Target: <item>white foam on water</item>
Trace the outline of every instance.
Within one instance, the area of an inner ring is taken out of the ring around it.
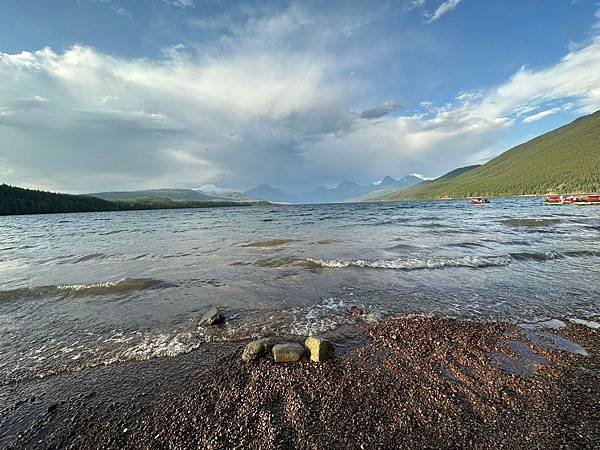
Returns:
[[[574,323],[588,327],[592,329],[600,329],[600,323],[593,321],[575,318],[569,318],[568,320],[573,323]]]
[[[508,255],[503,255],[499,256],[472,256],[450,257],[414,258],[377,260],[349,259],[350,260],[341,259],[319,259],[307,258],[307,261],[324,268],[349,268],[347,267],[382,269],[408,270],[429,269],[436,269],[448,267],[457,267],[478,268],[500,266],[506,266],[510,264],[513,259]]]
[[[88,289],[103,288],[109,288],[120,284],[126,281],[125,277],[124,279],[99,283],[83,284],[59,285],[56,286],[57,290],[79,291]]]
[[[135,360],[146,360],[159,357],[171,357],[190,352],[196,349],[200,346],[202,341],[197,339],[196,334],[189,332],[169,334],[150,334],[144,335],[142,341],[132,346],[122,350],[119,350],[103,361],[105,365],[121,362]]]

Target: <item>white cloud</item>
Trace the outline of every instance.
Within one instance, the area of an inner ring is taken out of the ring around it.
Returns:
[[[163,0],[165,3],[173,5],[182,8],[190,8],[195,6],[195,1],[193,0]]]
[[[437,20],[447,13],[455,9],[462,0],[446,0],[440,5],[438,7],[434,12],[434,13],[429,16],[427,23],[431,23]]]
[[[405,4],[404,9],[407,13],[408,12],[416,8],[422,7],[426,4],[426,0],[410,0]]]
[[[111,56],[89,47],[77,46],[59,54],[51,49],[0,55],[0,128],[2,167],[11,169],[3,174],[5,181],[30,186],[83,192],[117,189],[185,187],[216,183],[241,189],[265,182],[284,187],[308,188],[320,184],[334,184],[347,177],[363,183],[389,173],[419,172],[434,175],[503,150],[499,144],[509,128],[530,123],[556,108],[573,109],[573,116],[600,110],[600,37],[575,49],[551,67],[534,70],[523,68],[499,86],[473,92],[457,92],[455,102],[438,106],[431,102],[421,102],[424,109],[413,114],[385,115],[400,106],[392,101],[366,108],[368,120],[360,119],[352,100],[368,98],[377,89],[363,80],[343,75],[359,69],[364,60],[339,56],[318,45],[362,27],[361,20],[348,20],[345,25],[327,27],[295,8],[278,16],[249,19],[252,25],[236,27],[214,52],[199,53],[180,44],[165,50],[163,59],[130,59]],[[289,49],[288,34],[307,35],[307,46]]]
[[[542,119],[549,116],[557,113],[561,111],[562,109],[558,107],[550,109],[546,110],[545,110],[535,114],[528,116],[523,119],[523,123],[530,123],[541,120]]]
[[[114,7],[114,6],[110,8],[114,11],[114,12],[118,14],[126,17],[131,19],[132,17],[131,13],[127,10],[125,8],[119,7]]]
[[[87,47],[76,46],[60,55],[47,48],[33,53],[0,54],[0,78],[9,81],[0,85],[0,134],[9,148],[7,157],[33,177],[53,177],[58,188],[69,180],[72,189],[84,190],[92,179],[77,174],[94,169],[99,175],[119,175],[119,183],[140,183],[151,186],[161,183],[182,185],[205,183],[230,172],[250,178],[256,177],[267,158],[275,166],[300,158],[301,147],[323,133],[333,132],[352,125],[352,114],[341,103],[350,90],[339,83],[325,81],[328,70],[319,59],[299,57],[296,61],[277,54],[234,54],[217,61],[190,60],[174,57],[159,61],[117,59]],[[44,102],[31,94],[44,93]],[[138,177],[126,178],[130,172],[137,172]]]

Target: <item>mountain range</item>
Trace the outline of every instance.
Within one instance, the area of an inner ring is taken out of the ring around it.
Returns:
[[[457,169],[437,179],[423,182],[407,188],[384,192],[371,197],[369,201],[391,201],[417,199],[459,198],[529,195],[562,194],[575,194],[600,192],[600,110],[590,115],[579,118],[569,124],[539,136],[509,150],[480,166],[473,166]]]
[[[166,199],[174,201],[226,201],[249,202],[256,202],[257,199],[238,192],[231,192],[209,193],[198,190],[190,189],[152,189],[148,190],[126,191],[114,191],[94,193],[87,194],[87,195],[109,201],[126,200],[135,200],[152,198],[157,199]]]
[[[388,176],[384,177],[381,181],[367,185],[360,185],[352,181],[345,180],[334,188],[319,187],[311,191],[298,194],[293,194],[287,193],[280,189],[264,184],[244,192],[245,194],[257,199],[283,203],[332,203],[354,201],[359,201],[363,197],[376,192],[381,193],[386,192],[391,189],[400,189],[412,186],[423,181],[424,179],[414,174],[410,174],[398,179]]]

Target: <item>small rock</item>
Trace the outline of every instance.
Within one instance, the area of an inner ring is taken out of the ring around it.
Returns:
[[[377,324],[382,321],[382,318],[380,314],[374,313],[369,313],[363,317],[363,320],[371,324]]]
[[[219,312],[217,308],[212,308],[206,313],[200,321],[199,326],[210,326],[222,323],[224,319],[223,315]]]
[[[309,336],[305,341],[305,345],[308,349],[310,353],[310,358],[312,361],[319,362],[334,358],[335,349],[333,345],[330,341],[313,336]]]
[[[364,310],[359,307],[355,305],[347,305],[347,310],[351,315],[356,316],[360,316],[364,314]]]
[[[273,348],[274,344],[273,340],[270,338],[263,338],[256,340],[252,341],[247,344],[242,355],[242,360],[246,361],[250,361],[255,359],[264,353],[269,351]]]
[[[304,347],[302,345],[295,343],[286,343],[273,346],[272,351],[275,362],[293,362],[297,361],[301,358],[305,351]]]

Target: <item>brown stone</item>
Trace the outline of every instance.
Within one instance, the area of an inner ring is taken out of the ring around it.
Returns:
[[[355,305],[347,305],[347,310],[351,315],[356,316],[360,316],[364,314],[364,311],[359,307]]]

